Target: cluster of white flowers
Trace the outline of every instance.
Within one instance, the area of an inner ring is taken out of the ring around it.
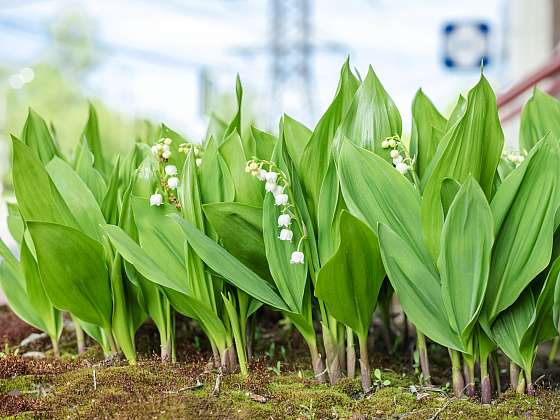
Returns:
[[[172,155],[171,147],[173,140],[166,137],[160,139],[151,149],[158,162],[160,178],[160,187],[163,194],[157,190],[151,195],[149,200],[151,206],[161,206],[164,202],[164,195],[170,203],[173,204],[179,208],[180,206],[177,198],[176,191],[179,185],[178,171],[176,166],[167,163]]]
[[[413,161],[407,156],[403,146],[398,136],[394,136],[386,139],[382,142],[382,149],[390,149],[390,157],[392,158],[393,164],[398,172],[404,175],[410,170],[412,169]],[[401,151],[399,149],[402,149],[402,154]]]
[[[192,149],[195,156],[195,162],[197,167],[200,167],[202,163],[202,158],[203,152],[200,146],[196,145],[193,145],[189,143],[183,143],[178,146],[178,149],[179,153],[183,153],[186,154]]]
[[[281,213],[278,218],[277,222],[280,229],[278,238],[283,241],[292,241],[294,234],[291,228],[292,222],[297,219],[291,210],[293,206],[289,201],[289,197],[287,190],[289,183],[285,174],[271,162],[254,159],[247,162],[245,171],[255,177],[259,180],[265,182],[265,189],[266,193],[270,193],[274,195],[275,205],[281,207]],[[292,264],[304,264],[304,253],[299,250],[304,239],[303,235],[298,244],[296,251],[292,252],[290,262]]]
[[[152,153],[158,159],[163,161],[167,161],[172,155],[171,149],[170,147],[173,141],[169,138],[161,138],[156,144],[151,147]]]
[[[518,166],[525,160],[525,155],[524,155],[517,151],[508,151],[504,150],[502,153],[502,157],[507,160]]]

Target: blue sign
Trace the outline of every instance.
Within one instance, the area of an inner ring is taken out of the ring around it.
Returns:
[[[481,21],[456,21],[445,24],[443,28],[443,35],[444,39],[443,46],[443,63],[447,68],[454,69],[478,69],[482,65],[487,66],[490,62],[490,54],[489,49],[490,39],[490,27],[488,23]]]

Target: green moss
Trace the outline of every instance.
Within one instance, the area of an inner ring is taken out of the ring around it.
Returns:
[[[16,392],[23,393],[30,392],[34,390],[36,386],[36,378],[33,376],[26,376],[20,376],[10,379],[0,379],[0,395]]]

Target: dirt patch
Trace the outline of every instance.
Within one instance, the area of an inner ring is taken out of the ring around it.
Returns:
[[[30,326],[21,320],[12,312],[11,312],[7,306],[0,306],[0,345],[3,349],[6,345],[11,346],[18,345],[21,341],[33,333],[41,333],[38,330]]]

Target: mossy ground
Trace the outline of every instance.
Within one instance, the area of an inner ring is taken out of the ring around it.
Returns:
[[[362,394],[359,379],[343,379],[336,386],[318,385],[307,368],[309,363],[303,344],[296,333],[288,329],[269,330],[265,324],[259,331],[261,346],[256,349],[257,360],[252,363],[250,376],[243,378],[238,374],[224,375],[219,395],[211,395],[217,373],[208,363],[209,355],[205,342],[186,338],[195,331],[191,323],[185,322],[180,331],[179,363],[163,366],[153,353],[157,348],[157,339],[150,325],[142,329],[138,342],[140,361],[135,367],[118,360],[106,362],[95,345],[78,357],[67,351],[59,360],[50,357],[35,360],[8,353],[0,357],[0,415],[21,418],[134,418],[197,418],[297,419],[348,418],[363,419],[378,418],[449,419],[560,418],[560,393],[554,390],[555,384],[554,374],[548,375],[546,388],[539,388],[537,397],[519,396],[509,391],[497,396],[491,405],[483,406],[476,400],[449,398],[446,387],[430,390],[420,387],[408,354],[401,351],[389,356],[386,352],[371,355],[372,368],[380,368],[383,380],[388,379],[391,384],[377,389],[369,395]],[[449,375],[445,353],[434,348],[431,353],[435,383],[444,384]],[[416,392],[411,391],[411,385],[416,385]],[[274,371],[279,361],[280,371]]]

